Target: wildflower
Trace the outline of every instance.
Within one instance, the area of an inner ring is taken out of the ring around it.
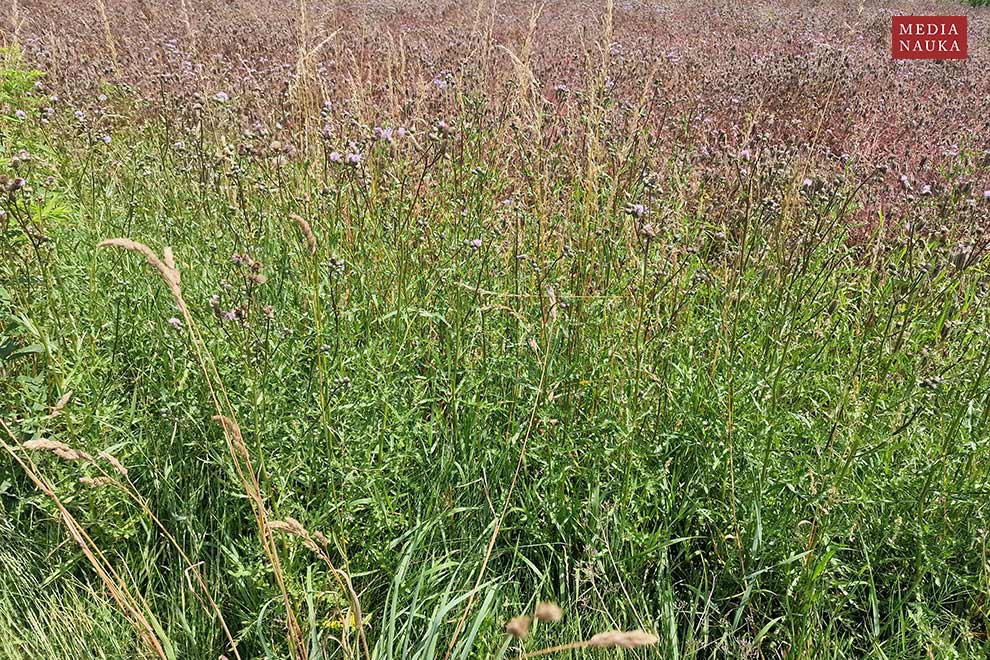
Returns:
[[[375,138],[381,141],[392,142],[393,140],[393,129],[389,127],[381,128],[383,127],[374,127],[373,132]]]
[[[82,110],[77,110],[74,112],[74,116],[77,120],[82,121],[84,118],[84,114]]]
[[[227,103],[229,100],[229,96],[226,92],[222,91],[218,91],[214,96],[214,100],[220,103]]]
[[[177,330],[181,330],[182,326],[181,322],[178,318],[173,316],[168,319],[167,323]]]
[[[409,131],[404,127],[399,126],[395,131],[396,137],[400,139],[404,139],[410,135]]]
[[[220,301],[219,295],[213,294],[209,300],[209,306],[212,308],[218,308]]]
[[[808,178],[804,178],[802,183],[802,187],[806,189],[810,189],[813,185],[813,183],[812,179]]]
[[[26,118],[27,117],[26,113],[22,110],[18,109],[15,113],[15,117],[20,120],[22,120]]]
[[[642,204],[637,203],[635,204],[627,204],[625,208],[626,213],[638,219],[644,216],[649,214],[648,208]]]
[[[752,155],[750,149],[743,149],[738,154],[740,159],[747,162],[751,160]]]
[[[328,157],[329,161],[335,163],[341,163],[343,159],[342,155],[336,151],[332,151]]]
[[[932,187],[929,185],[925,185],[920,189],[920,194],[923,196],[931,196],[932,194]]]
[[[341,275],[344,273],[345,267],[345,261],[335,255],[330,258],[326,265],[330,268],[332,274]]]
[[[105,103],[108,99],[107,95],[105,94],[100,94],[97,98],[97,100],[101,103]]]
[[[465,239],[464,244],[469,247],[473,250],[479,249],[482,245],[482,241],[479,237],[474,239]]]
[[[232,309],[222,313],[221,318],[225,321],[236,321],[238,317],[238,313],[236,309]]]
[[[269,304],[262,307],[262,312],[266,318],[271,319],[274,317],[274,307]]]
[[[354,152],[347,155],[346,160],[347,164],[353,167],[355,167],[359,165],[361,161],[361,154],[357,152]]]
[[[983,194],[983,198],[985,202],[990,203],[990,190],[986,190]]]
[[[109,135],[104,134],[101,139],[104,143],[109,145],[111,143],[112,139],[110,135]]]

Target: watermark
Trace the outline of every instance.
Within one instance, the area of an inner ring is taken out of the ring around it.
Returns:
[[[938,59],[959,60],[966,59],[968,47],[967,38],[967,16],[892,16],[892,58],[897,59]]]

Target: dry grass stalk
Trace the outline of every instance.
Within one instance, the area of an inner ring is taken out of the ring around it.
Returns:
[[[296,214],[289,216],[294,220],[304,237],[305,238],[310,255],[316,255],[317,243],[316,238],[308,221],[302,217]]]
[[[354,616],[355,626],[366,657],[371,658],[363,626],[363,615],[358,596],[349,575],[344,571],[336,568],[323,548],[317,544],[317,540],[325,546],[329,544],[329,539],[320,532],[310,532],[296,519],[292,517],[287,517],[283,520],[268,520],[268,528],[300,539],[305,547],[318,556],[328,567],[343,592],[349,598]]]
[[[216,415],[211,419],[223,428],[230,440],[234,449],[246,466],[250,467],[250,456],[243,438],[241,430],[238,424],[232,419],[224,415]]]
[[[111,238],[98,243],[98,247],[117,247],[138,253],[145,257],[148,263],[157,270],[167,285],[177,305],[185,315],[188,311],[181,293],[179,270],[175,267],[175,262],[170,248],[165,248],[165,261],[161,260],[150,247],[134,240],[126,238]]]
[[[95,477],[81,476],[78,483],[88,487],[116,486],[132,498],[163,532],[195,575],[209,605],[218,619],[236,658],[240,658],[235,641],[213,597],[195,566],[174,537],[155,515],[127,478],[128,470],[114,455],[104,449],[97,456],[109,463],[124,480],[120,482],[98,467],[104,474]],[[91,564],[97,556],[105,562],[105,558],[80,526],[74,520],[68,520],[66,516],[72,517],[62,506],[53,488],[44,482],[33,462],[26,463],[15,457],[38,488],[50,496],[62,512],[63,520],[73,538],[82,548]],[[24,442],[20,447],[30,450],[47,450],[69,460],[94,460],[88,454],[71,448],[64,443],[48,439],[37,439]],[[115,599],[128,614],[128,606],[115,595]],[[8,427],[0,420],[8,435],[16,440]],[[120,583],[120,578],[110,568],[107,577],[112,573]],[[1,443],[9,453],[12,449],[5,443]],[[126,584],[123,591],[119,590],[121,599],[126,592]],[[100,566],[93,564],[99,573]],[[91,551],[86,544],[92,545]],[[148,605],[144,603],[145,610]]]
[[[30,458],[22,458],[13,446],[0,439],[1,446],[19,465],[34,485],[54,503],[67,530],[92,566],[114,600],[130,623],[136,628],[139,635],[154,656],[164,660],[174,657],[174,651],[166,652],[166,646],[158,636],[147,615],[151,611],[147,602],[139,595],[132,594],[125,581],[115,570],[93,541],[64,505],[52,486],[43,478]],[[16,438],[6,423],[0,420],[0,425],[11,439],[16,443]],[[56,441],[42,441],[50,444]]]
[[[102,0],[97,0],[97,5],[101,19],[107,51],[110,53],[113,65],[115,71],[119,69],[118,57],[110,25],[105,2]]]
[[[308,651],[286,586],[284,573],[267,520],[268,515],[260,485],[238,425],[227,412],[233,410],[215,363],[196,327],[194,320],[182,295],[179,272],[171,249],[164,250],[162,261],[148,246],[128,238],[115,238],[102,241],[99,247],[117,247],[141,254],[163,279],[182,314],[190,336],[195,356],[204,376],[217,414],[214,418],[222,427],[226,444],[234,463],[234,467],[251,504],[256,521],[263,550],[271,563],[275,580],[279,589],[286,612],[288,642],[294,658],[307,659]]]

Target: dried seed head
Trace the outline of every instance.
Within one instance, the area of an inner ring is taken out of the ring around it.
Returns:
[[[79,478],[79,482],[83,485],[91,487],[99,487],[111,485],[114,483],[113,479],[107,476],[91,477],[84,476]]]
[[[186,307],[181,294],[180,281],[180,275],[175,263],[174,256],[170,248],[165,248],[164,255],[164,261],[160,260],[151,248],[143,244],[128,238],[114,238],[105,240],[98,244],[98,247],[117,247],[143,255],[150,265],[154,267],[165,281],[177,305],[185,312]]]
[[[70,389],[65,392],[57,401],[49,413],[49,417],[54,418],[59,416],[73,395],[75,393]]]
[[[505,627],[505,632],[517,639],[525,638],[528,634],[531,621],[530,617],[523,615],[512,618],[508,621]]]
[[[278,520],[272,520],[268,521],[268,527],[273,531],[279,531],[292,536],[296,536],[302,538],[308,538],[308,534],[305,529],[299,521],[291,517],[287,517],[284,521]]]
[[[113,455],[105,450],[99,453],[98,457],[109,463],[114,469],[118,473],[123,477],[127,477],[128,471],[126,467]]]
[[[47,439],[37,439],[27,441],[21,445],[25,450],[35,450],[50,451],[60,458],[70,461],[88,460],[92,460],[91,456],[85,452],[74,449],[64,443],[58,441]]]
[[[642,630],[633,630],[631,631],[610,631],[596,634],[589,641],[589,646],[593,647],[610,648],[619,647],[625,649],[631,649],[646,646],[654,645],[659,641],[657,637]]]
[[[562,617],[562,610],[556,603],[543,601],[537,604],[534,615],[537,620],[545,622],[558,622]]]
[[[289,216],[295,221],[306,241],[309,252],[312,255],[316,253],[317,245],[316,238],[308,221],[300,216],[295,214]]]

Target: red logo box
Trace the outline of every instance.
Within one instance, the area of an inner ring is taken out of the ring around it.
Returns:
[[[892,55],[894,59],[936,59],[959,60],[966,59],[968,46],[967,37],[967,16],[892,16]]]

